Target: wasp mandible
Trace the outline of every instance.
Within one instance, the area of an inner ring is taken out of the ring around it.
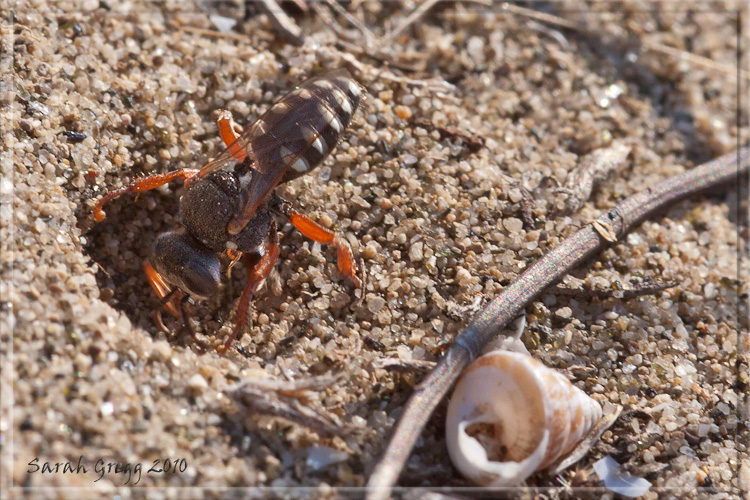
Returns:
[[[338,269],[358,287],[362,287],[350,245],[344,238],[316,223],[296,210],[274,192],[275,187],[312,171],[327,157],[339,141],[361,101],[364,89],[346,69],[340,68],[309,79],[272,105],[270,109],[244,129],[238,137],[233,129],[231,114],[223,112],[218,120],[219,132],[227,148],[201,169],[186,169],[134,179],[127,187],[109,193],[99,200],[93,210],[93,218],[98,221],[105,219],[104,204],[126,193],[150,190],[179,178],[183,179],[185,189],[180,201],[181,228],[161,234],[155,239],[149,259],[143,264],[147,278],[169,312],[182,319],[195,339],[185,304],[192,297],[205,300],[217,294],[221,283],[221,266],[218,254],[226,251],[234,262],[244,258],[247,270],[247,284],[239,300],[233,332],[222,347],[226,351],[245,329],[251,300],[272,270],[279,256],[279,245],[275,215],[284,215],[296,229],[311,240],[336,247]]]

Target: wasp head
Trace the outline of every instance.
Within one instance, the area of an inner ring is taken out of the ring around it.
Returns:
[[[217,255],[196,239],[188,234],[172,231],[161,234],[155,240],[150,261],[156,271],[169,283],[176,286],[185,293],[198,298],[207,298],[216,294],[220,286],[221,280],[220,272],[221,266]]]

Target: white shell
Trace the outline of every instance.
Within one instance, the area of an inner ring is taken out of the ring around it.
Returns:
[[[479,358],[467,367],[457,385],[448,407],[446,426],[446,437],[449,453],[454,465],[465,477],[480,485],[497,486],[508,486],[520,483],[536,471],[548,467],[571,450],[588,432],[602,416],[601,406],[560,374],[532,358],[520,353],[505,351],[493,351]],[[494,461],[487,457],[493,456],[507,461]]]

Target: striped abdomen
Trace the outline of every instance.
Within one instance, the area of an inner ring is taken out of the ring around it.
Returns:
[[[362,87],[346,70],[340,69],[306,81],[298,88],[288,94],[275,104],[251,126],[255,129],[251,137],[248,152],[254,163],[254,169],[264,173],[283,172],[282,182],[288,181],[305,174],[318,166],[338,143],[362,97]]]
[[[247,127],[236,141],[202,169],[199,175],[203,177],[228,166],[237,176],[241,191],[241,213],[230,223],[229,232],[235,235],[245,227],[265,198],[279,183],[289,181],[307,173],[319,165],[337,144],[361,101],[363,88],[346,69],[337,69],[306,81],[299,87],[285,96],[254,122]],[[241,150],[249,161],[236,162],[236,150]]]

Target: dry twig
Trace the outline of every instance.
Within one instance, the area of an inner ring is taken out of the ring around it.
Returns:
[[[405,373],[427,373],[436,366],[436,362],[425,360],[417,360],[411,359],[407,360],[398,358],[379,358],[372,363],[373,368],[381,368],[390,371]]]
[[[678,285],[678,282],[668,282],[666,283],[643,283],[633,287],[632,289],[623,289],[619,290],[613,289],[608,290],[590,289],[577,289],[559,285],[552,287],[549,291],[557,295],[563,295],[588,298],[598,298],[602,299],[615,298],[626,300],[655,294]]]
[[[348,11],[336,0],[324,0],[327,5],[338,14],[342,16],[363,35],[365,44],[369,46],[374,38],[374,34],[358,19]]]
[[[357,74],[368,75],[368,80],[381,79],[405,85],[424,88],[429,92],[437,94],[443,93],[446,100],[448,96],[458,94],[458,88],[454,85],[439,77],[433,77],[426,79],[416,79],[397,75],[386,69],[376,69],[369,65],[364,64],[355,57],[349,54],[344,54],[340,57],[357,70]]]
[[[370,500],[387,498],[423,428],[433,411],[464,369],[498,333],[544,290],[594,254],[608,246],[609,242],[590,224],[581,229],[529,268],[482,310],[456,339],[438,365],[417,388],[406,404],[383,456],[376,466],[368,482]],[[640,221],[680,199],[731,181],[750,168],[750,148],[746,147],[704,164],[629,197],[595,221],[608,227],[619,240]]]
[[[625,164],[632,147],[622,140],[613,142],[609,147],[598,149],[584,156],[579,163],[567,176],[565,186],[555,189],[555,194],[567,195],[563,208],[556,213],[563,215],[573,213],[579,210],[590,197],[595,185],[608,177],[610,173],[619,169]]]
[[[347,34],[344,29],[324,7],[319,0],[311,0],[310,4],[315,12],[323,21],[326,26],[327,26],[335,33],[339,40],[346,40],[351,41],[352,37]]]
[[[298,46],[304,45],[304,36],[301,29],[281,8],[275,0],[257,0],[257,4],[267,16],[277,34],[283,39],[292,44]]]
[[[406,64],[393,60],[393,56],[388,56],[377,53],[373,53],[352,42],[340,38],[336,43],[337,48],[346,52],[359,58],[365,57],[373,60],[380,64],[383,67],[387,67],[401,70],[401,71],[409,73],[416,73],[424,71],[424,64],[420,67]],[[399,54],[401,57],[403,54]]]
[[[736,76],[738,73],[738,68],[721,64],[702,56],[654,42],[640,40],[640,44],[644,49],[668,55],[677,59],[684,60],[696,66],[702,66],[709,69],[716,70],[731,76]],[[522,7],[509,3],[504,3],[502,7],[506,11],[533,19],[541,22],[568,29],[590,36],[595,36],[598,34],[585,27],[561,17],[536,11],[528,8]],[[739,70],[740,77],[746,80],[750,80],[750,72],[743,70]]]
[[[483,136],[476,134],[466,134],[456,129],[435,124],[430,120],[426,118],[419,118],[412,121],[413,125],[424,128],[429,131],[436,130],[440,133],[441,137],[458,138],[463,142],[470,151],[475,152],[482,148],[485,143],[485,139]]]
[[[227,388],[227,391],[238,391],[250,386],[254,389],[273,392],[292,397],[304,397],[304,391],[322,391],[343,380],[342,375],[330,375],[326,375],[290,380],[284,380],[273,378],[268,378],[256,377],[243,380]]]
[[[377,42],[377,49],[381,50],[393,40],[402,34],[410,26],[429,11],[433,7],[441,0],[424,0],[398,27],[386,35]]]
[[[331,413],[313,409],[302,404],[298,399],[313,395],[315,391],[322,391],[341,378],[327,375],[305,379],[288,381],[275,379],[249,378],[228,387],[225,391],[233,396],[237,400],[251,408],[254,412],[269,416],[282,418],[306,427],[316,432],[323,437],[334,437],[350,432],[351,428],[343,424],[337,416]]]
[[[189,26],[179,26],[178,30],[184,32],[191,33],[212,38],[222,38],[231,39],[246,43],[250,43],[251,41],[250,37],[237,33],[226,33],[214,30]]]

